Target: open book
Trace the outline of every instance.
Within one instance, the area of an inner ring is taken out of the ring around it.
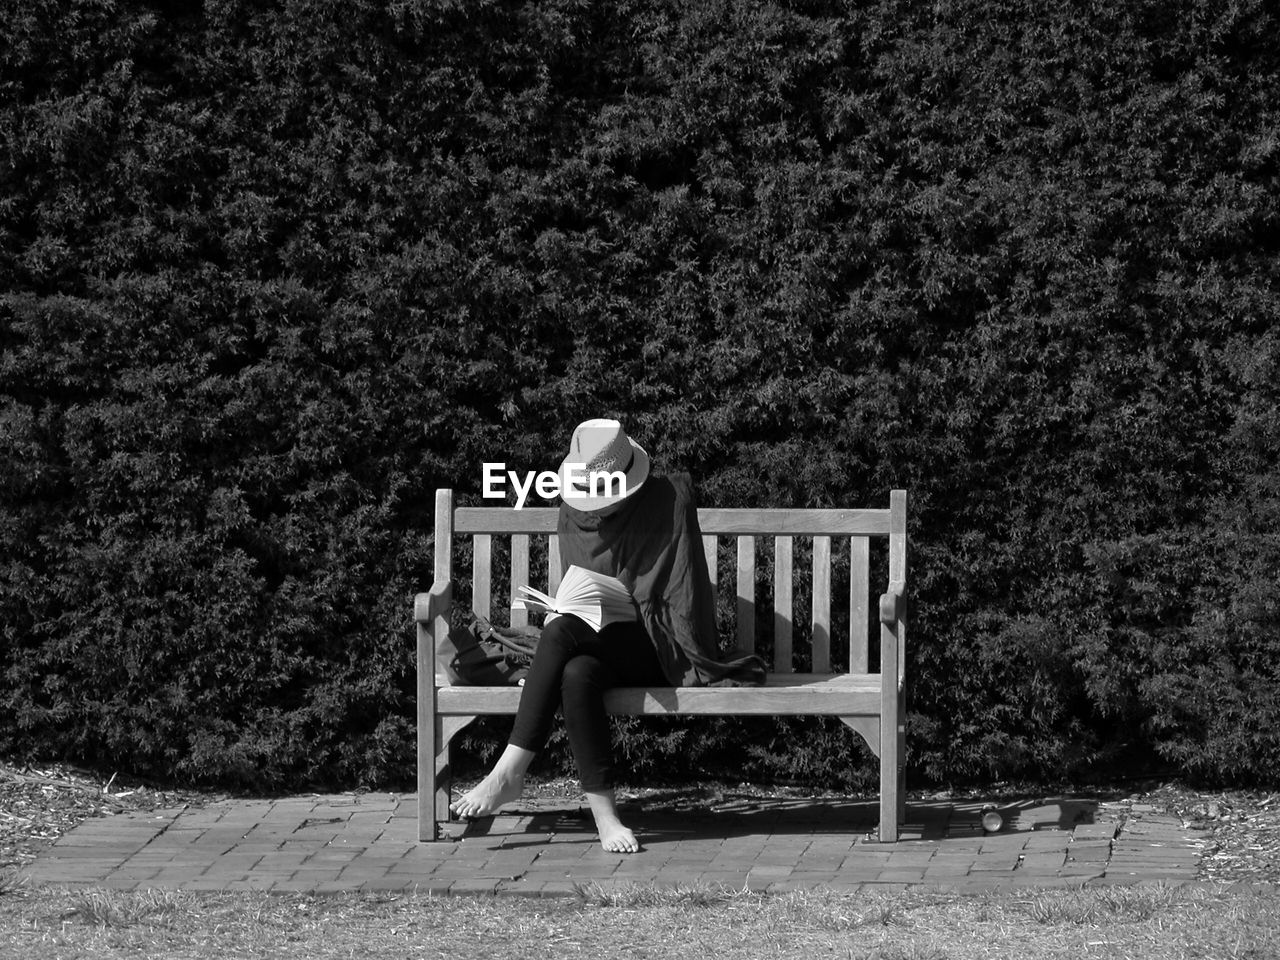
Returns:
[[[513,602],[527,609],[548,611],[545,622],[549,623],[556,616],[562,614],[576,615],[597,631],[614,622],[636,620],[636,614],[631,595],[623,584],[615,578],[587,570],[572,564],[566,572],[554,597],[526,585],[516,588],[526,596]]]

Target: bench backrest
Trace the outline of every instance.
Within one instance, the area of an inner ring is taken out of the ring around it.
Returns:
[[[757,624],[765,622],[756,601],[758,540],[771,538],[772,592],[772,672],[787,673],[794,671],[794,653],[808,653],[809,673],[827,673],[832,671],[833,569],[839,565],[844,580],[843,550],[848,558],[847,606],[838,613],[842,622],[847,611],[848,649],[847,670],[852,673],[869,673],[869,636],[876,614],[871,595],[872,538],[887,538],[887,576],[878,587],[906,579],[906,492],[893,489],[888,509],[785,509],[700,508],[698,513],[713,591],[719,593],[721,566],[733,568],[735,584],[736,646],[741,653],[759,652]],[[455,507],[452,490],[436,491],[435,580],[459,581],[453,562],[455,537],[471,537],[471,610],[500,624],[508,618],[494,616],[495,591],[508,601],[518,586],[528,584],[554,594],[563,572],[558,547],[557,508]],[[808,617],[799,622],[793,602],[799,587],[809,594]],[[500,551],[507,560],[507,584],[495,583],[495,557]],[[528,614],[523,608],[508,607],[511,625],[526,625]],[[453,655],[442,637],[437,638],[437,659]],[[721,564],[721,543],[728,538],[737,544]],[[807,641],[805,652],[792,648],[796,640]],[[797,556],[811,558],[807,564],[794,564]]]

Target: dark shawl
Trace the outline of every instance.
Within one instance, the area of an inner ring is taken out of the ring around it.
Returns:
[[[557,523],[563,568],[574,565],[619,578],[630,590],[639,608],[641,620],[654,643],[663,669],[671,686],[736,685],[760,685],[765,682],[766,664],[754,655],[726,662],[719,660],[714,603],[689,474],[666,476],[650,476],[640,489],[604,515],[576,510],[562,502]]]

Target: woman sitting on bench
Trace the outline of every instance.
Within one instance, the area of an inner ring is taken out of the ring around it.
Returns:
[[[614,788],[617,780],[603,695],[616,686],[757,685],[765,683],[766,664],[754,655],[727,662],[718,660],[715,612],[690,476],[649,476],[649,455],[624,432],[617,420],[587,420],[574,430],[568,455],[560,466],[561,503],[557,528],[562,562],[619,579],[632,594],[637,619],[610,623],[598,631],[574,615],[557,616],[544,627],[523,689],[508,745],[486,778],[450,807],[458,817],[486,816],[521,797],[525,775],[534,756],[546,743],[557,706],[562,709],[570,745],[604,850],[633,853],[640,848],[635,836],[619,819]],[[621,487],[610,479],[620,474],[626,478]]]

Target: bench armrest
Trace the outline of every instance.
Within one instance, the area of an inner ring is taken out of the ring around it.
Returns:
[[[429,624],[438,616],[446,615],[450,608],[452,599],[452,583],[447,580],[436,580],[428,593],[420,593],[415,596],[414,608],[415,622]]]
[[[879,603],[880,619],[883,624],[891,626],[900,621],[905,613],[905,581],[894,581],[890,583],[888,592],[881,595]]]

